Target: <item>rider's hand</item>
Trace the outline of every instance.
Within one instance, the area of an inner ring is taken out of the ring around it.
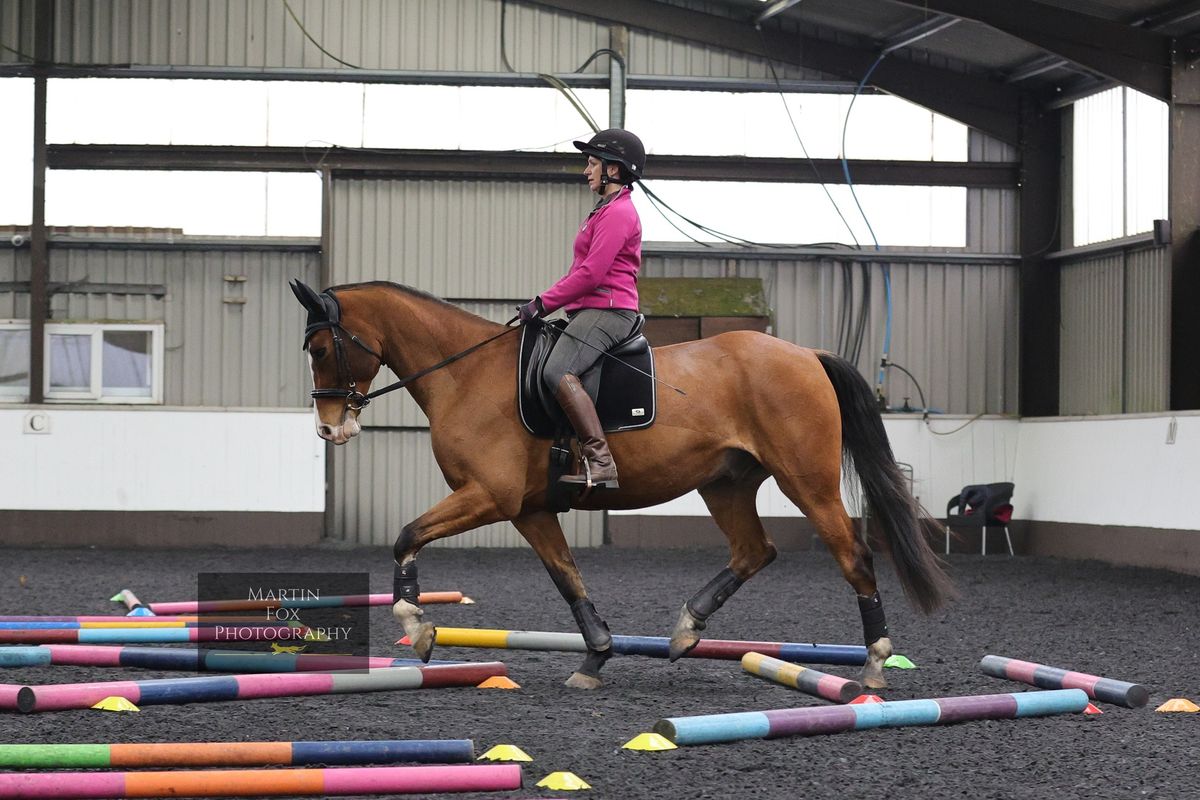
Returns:
[[[517,307],[518,316],[521,324],[525,324],[544,315],[546,313],[540,297],[535,297],[530,301]]]

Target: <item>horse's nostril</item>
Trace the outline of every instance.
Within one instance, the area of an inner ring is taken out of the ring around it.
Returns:
[[[324,436],[332,436],[333,432],[333,426],[326,424],[320,424],[318,428],[319,433]]]

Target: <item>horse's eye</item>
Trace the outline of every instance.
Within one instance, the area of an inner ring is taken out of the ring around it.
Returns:
[[[314,360],[318,360],[323,358],[328,350],[324,347],[319,347],[314,350],[310,351],[312,356]]]

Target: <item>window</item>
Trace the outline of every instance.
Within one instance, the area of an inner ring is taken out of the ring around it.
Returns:
[[[1072,244],[1076,246],[1118,238],[1152,230],[1154,219],[1167,217],[1168,129],[1168,106],[1162,102],[1125,87],[1120,87],[1082,99],[1074,104],[1073,165],[1074,228]]]
[[[45,345],[44,396],[49,401],[116,403],[162,403],[163,328],[161,324],[123,323],[90,324],[58,323],[45,325]],[[0,399],[21,402],[28,398],[29,325],[26,320],[0,324]]]

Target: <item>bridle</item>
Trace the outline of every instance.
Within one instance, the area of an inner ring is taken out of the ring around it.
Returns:
[[[340,319],[340,305],[332,291],[327,290],[321,294],[322,301],[327,297],[330,302],[324,303],[325,319],[315,319],[311,312],[305,332],[303,347],[307,348],[310,340],[315,333],[321,330],[329,330],[332,336],[338,383],[349,387],[344,389],[334,388],[313,389],[309,395],[314,399],[345,399],[348,410],[359,411],[366,407],[376,397],[397,390],[430,373],[464,357],[501,337],[520,329],[520,327],[507,327],[501,332],[482,341],[431,366],[398,380],[387,386],[365,394],[356,388],[356,383],[350,370],[343,335],[356,345],[374,357],[383,365],[383,356],[342,325]]]

